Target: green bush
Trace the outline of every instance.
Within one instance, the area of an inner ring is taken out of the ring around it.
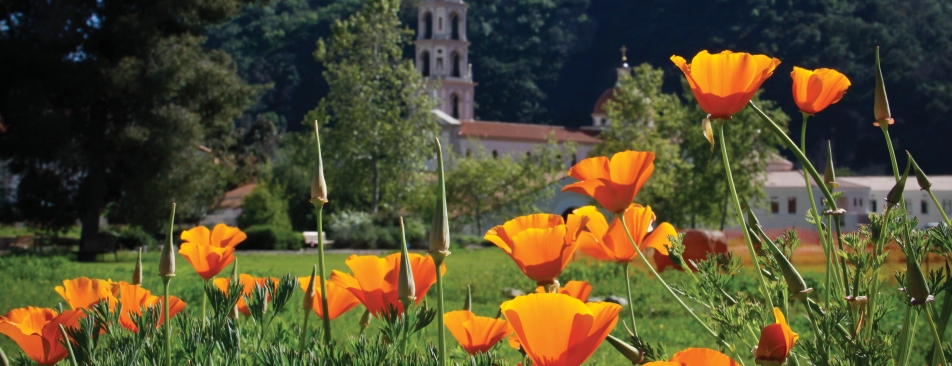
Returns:
[[[238,219],[238,225],[242,228],[250,228],[254,226],[268,226],[285,231],[291,231],[292,229],[290,218],[288,214],[288,203],[285,197],[284,189],[280,184],[262,180],[255,188],[252,193],[245,197],[242,207],[242,212]]]
[[[344,211],[330,217],[327,222],[326,227],[328,234],[334,241],[334,246],[338,248],[385,249],[398,249],[401,242],[401,232],[399,224],[399,216],[393,213],[382,213],[375,215],[366,212]],[[427,225],[417,217],[404,217],[404,225],[407,243],[413,248],[422,248],[426,246],[426,231]]]
[[[118,230],[117,234],[120,246],[125,248],[132,249],[139,247],[145,247],[151,250],[156,250],[157,246],[157,241],[153,235],[147,232],[143,227],[130,225],[129,226],[125,226]]]
[[[246,240],[236,248],[242,250],[300,250],[304,241],[303,234],[286,229],[263,225],[255,225],[243,230],[247,236]]]
[[[456,235],[451,235],[451,247],[461,249],[463,249],[469,246],[486,246],[493,245],[492,243],[479,236],[462,234]]]

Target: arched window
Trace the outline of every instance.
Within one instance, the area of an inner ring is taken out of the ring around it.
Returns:
[[[424,51],[421,55],[421,61],[422,65],[421,67],[423,76],[426,77],[430,76],[430,55],[428,51]]]
[[[458,15],[454,13],[454,14],[451,15],[451,39],[455,40],[459,40],[461,32],[460,31],[460,20]]]
[[[452,67],[451,76],[456,77],[461,77],[461,61],[460,54],[455,52],[454,52],[452,56],[451,55],[452,61]]]
[[[459,118],[459,99],[458,95],[454,93],[455,94],[452,94],[450,99],[451,107],[451,116],[454,118]]]
[[[424,16],[424,39],[430,39],[432,38],[433,30],[433,23],[432,14],[427,12]]]

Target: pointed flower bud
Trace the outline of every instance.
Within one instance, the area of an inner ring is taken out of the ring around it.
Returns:
[[[365,310],[365,311],[361,318],[359,322],[359,324],[361,328],[361,332],[368,327],[371,320],[371,314],[369,310]]]
[[[437,204],[429,236],[429,252],[438,267],[447,256],[451,254],[449,250],[450,244],[450,232],[448,220],[448,212],[446,200],[445,183],[442,148],[438,138],[436,141],[438,162],[438,168],[439,182]]]
[[[914,172],[916,176],[916,178],[921,190],[929,191],[932,185],[925,173],[921,170],[909,152],[907,150],[907,156]]]
[[[142,250],[143,249],[139,248],[138,253],[137,260],[133,274],[131,284],[134,285],[141,285],[142,281]]]
[[[923,305],[933,301],[934,297],[931,293],[928,284],[918,262],[910,256],[906,256],[907,268],[906,278],[908,283],[906,287],[907,295],[910,296],[910,303],[913,305]]]
[[[886,199],[887,203],[890,207],[898,205],[902,200],[902,198],[908,175],[911,165],[909,161],[908,161],[904,172],[900,179],[888,193]]]
[[[168,242],[163,246],[163,250],[160,258],[159,271],[159,275],[163,277],[175,277],[175,260],[174,239],[173,235],[174,225],[174,220],[176,204],[172,203],[172,210],[170,218],[169,227]]]
[[[398,283],[398,300],[404,305],[404,309],[408,309],[416,300],[416,286],[414,280],[412,269],[409,259],[405,237],[405,232],[403,219],[401,216],[399,220],[401,231],[401,246],[400,269]]]
[[[790,298],[803,299],[814,289],[808,287],[803,278],[789,260],[763,230],[759,225],[751,227],[759,236],[763,238],[762,242],[766,244],[778,265],[791,294]],[[747,209],[748,218],[754,215],[748,206]],[[752,222],[756,222],[756,217],[754,217]]]
[[[327,187],[324,176],[323,169],[322,156],[320,144],[319,129],[318,123],[316,120],[314,125],[317,150],[317,162],[311,185],[311,202],[315,204],[315,205],[319,203],[323,204],[328,202],[328,196]]]
[[[315,264],[312,270],[312,276],[310,277],[310,281],[306,290],[303,303],[303,307],[306,311],[313,309],[314,302],[314,298],[316,294],[315,286],[316,278],[317,267]]]
[[[838,184],[835,180],[835,172],[833,164],[831,144],[828,140],[827,162],[826,166],[824,170],[824,184],[830,189],[838,188]]]
[[[471,285],[467,284],[467,295],[463,308],[463,310],[467,311],[471,311],[472,309],[472,292]]]
[[[886,94],[879,53],[879,48],[877,45],[875,53],[876,79],[874,113],[876,121],[874,122],[874,126],[880,126],[880,121],[885,121],[888,125],[894,123],[890,110]]]
[[[632,365],[637,365],[641,364],[644,360],[644,356],[642,352],[626,342],[611,335],[608,335],[605,340],[610,344],[632,363]]]

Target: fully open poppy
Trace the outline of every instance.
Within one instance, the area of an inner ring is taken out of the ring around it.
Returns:
[[[192,265],[195,270],[203,279],[208,280],[219,274],[223,269],[234,261],[233,253],[236,246],[247,238],[246,234],[237,228],[218,223],[211,232],[205,226],[199,226],[183,232],[181,236],[183,243],[179,250],[179,254],[183,255]]]
[[[572,192],[592,197],[605,209],[614,213],[619,213],[623,211],[632,203],[638,192],[653,173],[655,156],[653,152],[633,151],[623,151],[616,154],[610,158],[604,157],[597,157],[584,159],[570,169],[568,175],[581,181],[564,186],[562,191]]]
[[[395,253],[383,258],[371,255],[367,256],[351,255],[344,263],[353,271],[353,275],[334,270],[331,276],[331,282],[351,292],[367,309],[374,316],[388,310],[392,304],[401,314],[405,309],[398,299],[398,282],[400,257],[401,253]],[[409,260],[413,274],[415,286],[416,304],[423,300],[427,291],[436,281],[435,264],[432,257],[409,252]],[[441,264],[441,273],[446,273],[446,266]]]
[[[593,206],[586,206],[573,211],[577,215],[589,217],[586,227],[588,231],[582,233],[579,238],[579,251],[591,256],[599,260],[626,263],[637,257],[637,253],[631,244],[619,218],[614,218],[609,226],[605,217]],[[623,214],[627,226],[635,242],[642,251],[650,247],[664,255],[668,254],[667,246],[671,244],[667,236],[677,236],[676,230],[668,223],[661,223],[653,231],[648,232],[656,218],[650,207],[636,204],[631,204]]]
[[[573,280],[566,283],[559,288],[558,293],[571,296],[583,302],[587,302],[589,296],[593,288],[589,283],[589,281],[575,281]],[[538,286],[535,293],[546,293],[547,289],[542,286]]]
[[[553,283],[565,268],[575,251],[578,245],[577,239],[587,219],[578,215],[570,214],[566,224],[561,216],[549,214],[535,214],[515,218],[502,225],[494,227],[486,233],[485,238],[506,252],[529,278],[535,281],[541,286],[547,286]]]
[[[447,328],[467,353],[474,355],[481,352],[483,353],[487,352],[497,343],[512,332],[506,320],[488,317],[477,316],[469,311],[461,310],[449,312],[444,315],[444,321]]]
[[[53,365],[64,359],[67,355],[67,350],[61,345],[62,334],[59,328],[60,324],[68,328],[77,326],[79,321],[85,314],[82,310],[68,310],[59,315],[54,309],[33,307],[27,307],[12,310],[4,316],[0,316],[0,332],[11,338],[23,351],[29,357],[41,365]]]
[[[245,297],[249,297],[256,286],[267,287],[269,278],[257,278],[247,274],[241,274],[239,277],[239,282],[242,286],[242,295],[239,299],[236,305],[239,311],[246,316],[251,316]],[[214,280],[214,285],[227,295],[230,282],[230,278],[218,278]],[[273,277],[269,279],[272,281],[274,287],[276,287],[280,280]],[[266,295],[266,301],[270,302],[270,295]]]
[[[117,301],[115,295],[118,291],[118,285],[109,281],[84,277],[80,277],[70,280],[63,280],[63,286],[56,286],[55,291],[70,305],[71,309],[88,309],[103,299],[108,300],[111,309]]]
[[[735,366],[740,364],[721,352],[704,348],[689,348],[675,354],[669,361],[658,361],[646,363],[643,366]]]
[[[164,321],[164,306],[162,297],[152,295],[151,292],[138,285],[134,285],[124,282],[119,282],[119,300],[122,305],[119,320],[120,324],[125,328],[133,332],[138,332],[138,327],[132,319],[131,314],[141,315],[144,310],[154,306],[158,314],[158,320],[155,327],[159,327]],[[169,296],[169,305],[170,319],[186,308],[186,303],[175,296]]]
[[[350,291],[337,285],[333,282],[327,281],[325,284],[327,289],[328,295],[327,299],[328,303],[329,319],[332,320],[352,309],[360,304],[360,300],[355,297]],[[315,276],[314,279],[314,288],[315,294],[313,304],[313,309],[318,316],[323,319],[322,300],[322,295],[319,283],[320,277]],[[311,280],[311,276],[299,277],[299,284],[306,293],[309,284]]]
[[[569,366],[580,365],[588,359],[614,327],[618,319],[617,315],[623,309],[620,305],[612,303],[585,303],[573,297],[562,294],[544,293],[521,296],[501,304],[501,310],[515,333],[523,349],[532,360],[534,365],[543,366],[552,365]]]
[[[242,242],[247,238],[246,234],[236,227],[231,227],[224,224],[218,224],[210,231],[206,226],[198,226],[189,230],[181,232],[181,237],[183,243],[190,243],[198,245],[208,245],[223,248],[233,248]]]
[[[694,95],[702,109],[709,114],[711,119],[730,119],[732,115],[738,112],[748,103],[765,80],[770,77],[775,69],[781,62],[777,59],[762,55],[753,55],[746,53],[736,53],[726,50],[713,55],[704,50],[695,55],[690,64],[681,56],[671,56],[671,61],[682,70],[686,77]]]
[[[758,345],[755,349],[755,359],[761,361],[775,361],[783,364],[800,336],[793,332],[787,323],[784,315],[779,308],[774,308],[774,313],[776,322],[763,328]]]
[[[794,66],[791,76],[793,80],[792,92],[795,103],[802,112],[813,115],[821,111],[830,105],[838,102],[851,84],[846,76],[836,70],[824,68],[809,70]]]

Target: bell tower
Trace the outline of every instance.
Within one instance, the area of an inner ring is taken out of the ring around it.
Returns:
[[[429,90],[440,100],[439,110],[459,120],[474,120],[474,89],[477,84],[473,82],[471,65],[468,59],[468,43],[466,31],[466,13],[468,6],[461,0],[424,0],[418,4],[418,30],[415,42],[416,67],[428,81]]]

